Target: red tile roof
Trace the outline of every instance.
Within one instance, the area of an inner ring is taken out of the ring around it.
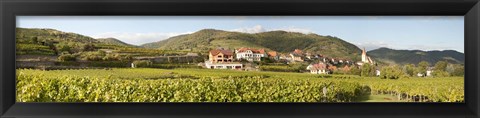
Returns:
[[[320,70],[327,69],[327,65],[323,63],[316,63],[318,64],[313,64],[311,70]]]
[[[278,55],[277,52],[273,51],[271,51],[267,53],[269,57],[270,56],[277,56]]]
[[[295,49],[293,53],[299,54],[303,54],[303,51],[299,49]]]
[[[243,48],[239,48],[238,51],[239,52],[244,52],[248,50],[250,50],[254,53],[263,53],[261,54],[265,53],[265,50],[263,49],[258,50],[253,48],[249,48],[241,47]]]
[[[211,50],[208,52],[214,56],[216,56],[221,53],[228,56],[233,56],[233,52],[229,50],[216,49],[212,50]]]

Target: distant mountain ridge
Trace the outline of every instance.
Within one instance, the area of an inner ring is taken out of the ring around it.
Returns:
[[[91,43],[101,43],[113,45],[128,46],[135,46],[124,42],[114,38],[100,38],[96,39],[91,37],[75,33],[60,31],[55,29],[43,28],[16,28],[16,32],[17,40],[31,40],[32,38],[36,38],[38,39],[55,41],[60,42],[70,42]]]
[[[409,50],[396,50],[388,48],[380,48],[378,49],[372,50],[367,52],[367,54],[376,60],[382,62],[389,64],[417,64],[421,61],[426,61],[433,65],[434,64],[439,61],[446,61],[450,63],[460,64],[464,64],[465,58],[465,54],[454,50],[434,51]]]
[[[46,39],[54,41],[69,41],[73,42],[90,43],[98,43],[100,42],[91,37],[82,35],[75,33],[65,32],[53,29],[43,28],[16,28],[16,34],[17,40],[28,40],[35,37],[35,38],[42,39]]]
[[[229,49],[235,49],[243,47],[258,48],[263,48],[270,51],[277,51],[283,53],[289,53],[296,49],[300,49],[305,52],[321,54],[330,57],[350,59],[355,60],[359,60],[361,51],[358,47],[337,37],[327,36],[323,36],[315,34],[304,34],[295,32],[277,31],[262,32],[253,34],[237,32],[233,32],[213,29],[204,29],[193,33],[176,36],[160,41],[141,45],[142,47],[151,48],[156,48],[168,50],[184,50],[207,51],[214,48],[221,47]]]
[[[97,40],[106,44],[116,45],[125,46],[134,46],[134,45],[126,43],[115,38],[98,38],[95,40]]]

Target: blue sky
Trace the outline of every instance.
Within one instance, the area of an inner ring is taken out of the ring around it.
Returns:
[[[463,16],[17,16],[17,27],[28,28],[51,28],[63,31],[77,33],[97,38],[113,37],[128,43],[138,45],[163,40],[169,37],[184,34],[192,33],[199,30],[209,28],[250,33],[254,33],[277,30],[306,33],[315,33],[321,35],[328,35],[335,36],[354,44],[361,48],[365,47],[368,50],[384,47],[396,49],[417,50],[456,50],[460,52],[464,52],[464,23]]]

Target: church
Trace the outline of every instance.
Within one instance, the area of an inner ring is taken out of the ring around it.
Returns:
[[[360,65],[360,66],[366,63],[373,64],[374,64],[374,61],[368,56],[367,56],[365,48],[363,48],[361,57],[361,61],[356,63],[358,64],[356,65]]]

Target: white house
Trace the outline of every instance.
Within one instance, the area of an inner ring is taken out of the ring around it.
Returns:
[[[305,55],[302,50],[298,49],[295,49],[291,54],[290,52],[290,57],[293,59],[290,61],[302,62],[304,61]]]
[[[236,56],[236,58],[237,60],[244,59],[248,61],[261,61],[262,56],[263,57],[265,57],[268,55],[266,54],[264,49],[257,50],[257,49],[250,48],[246,48],[242,47],[242,48],[235,50]]]
[[[213,63],[210,61],[205,61],[205,66],[210,69],[242,69],[243,67],[243,65],[241,63],[237,62],[229,62],[217,63]]]
[[[315,64],[309,64],[311,65],[307,66],[307,70],[310,70],[310,73],[313,74],[328,74],[328,69],[326,64],[322,63],[319,63]]]
[[[427,71],[425,73],[419,72],[421,73],[417,73],[418,78],[419,77],[432,76],[433,71],[433,67],[428,67]]]

